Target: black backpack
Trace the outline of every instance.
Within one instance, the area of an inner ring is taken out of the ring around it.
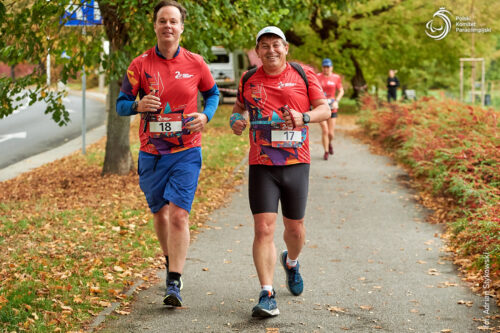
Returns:
[[[308,96],[309,94],[309,90],[308,92],[309,84],[305,72],[301,65],[295,62],[289,62],[289,63],[300,75],[304,81],[307,90]],[[241,96],[243,96],[244,92],[244,88],[246,83],[251,76],[254,75],[258,68],[254,67],[246,72],[242,79],[242,89]]]

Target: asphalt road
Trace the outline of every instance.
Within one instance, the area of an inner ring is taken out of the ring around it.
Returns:
[[[442,227],[424,222],[428,212],[415,201],[415,194],[401,182],[408,176],[387,158],[371,154],[367,146],[339,133],[336,139],[334,158],[326,162],[322,158],[317,125],[313,125],[312,159],[308,208],[306,217],[307,243],[300,257],[302,275],[305,282],[305,292],[299,297],[292,296],[284,286],[284,272],[278,262],[276,266],[275,285],[280,316],[262,321],[251,317],[251,310],[258,300],[259,286],[252,260],[253,225],[247,199],[247,183],[233,195],[231,204],[215,212],[208,224],[209,228],[201,233],[190,248],[183,278],[184,286],[182,293],[186,309],[171,309],[162,305],[164,290],[164,272],[161,272],[162,282],[136,295],[131,314],[105,322],[104,332],[391,332],[478,332],[477,327],[482,326],[484,298],[473,294],[460,278],[443,247],[441,237]],[[282,223],[278,223],[275,238],[278,252],[284,248]],[[490,313],[498,312],[493,300],[489,300]]]
[[[28,100],[21,101],[21,107],[13,114],[0,120],[0,169],[4,168],[31,156],[50,150],[68,141],[80,136],[82,132],[82,98],[74,93],[70,93],[63,101],[65,106],[70,113],[70,121],[67,126],[59,127],[52,119],[50,115],[44,115],[45,107],[44,103],[36,103],[31,106],[28,105]],[[106,117],[105,106],[104,101],[87,96],[86,103],[86,122],[87,130],[92,129],[104,124]]]

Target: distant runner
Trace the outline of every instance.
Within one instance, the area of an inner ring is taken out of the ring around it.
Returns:
[[[292,294],[298,296],[303,292],[303,281],[299,271],[298,258],[305,241],[304,217],[308,192],[310,155],[308,123],[323,121],[331,115],[317,78],[314,72],[295,63],[287,63],[288,45],[285,36],[279,28],[272,26],[261,29],[256,38],[256,51],[263,65],[255,70],[251,70],[244,74],[240,82],[237,100],[229,123],[236,135],[240,135],[250,122],[249,185],[249,196],[250,206],[254,219],[254,231],[253,256],[261,287],[259,301],[252,311],[253,317],[267,317],[279,315],[273,287],[274,268],[276,261],[276,249],[273,241],[279,201],[281,201],[285,229],[284,236],[287,250],[281,252],[280,259],[287,276],[286,285]]]
[[[320,123],[322,134],[322,144],[324,148],[324,160],[328,160],[329,154],[333,156],[334,152],[332,142],[334,138],[334,133],[339,103],[344,94],[344,90],[342,85],[341,78],[338,74],[333,73],[333,64],[330,58],[325,58],[322,62],[322,72],[317,74],[319,80],[329,104],[331,111],[331,117],[327,120]],[[337,90],[338,92],[337,96],[336,96]]]
[[[178,307],[182,305],[180,290],[182,286],[181,278],[190,241],[189,224],[189,215],[197,186],[202,161],[201,152],[201,131],[214,114],[218,105],[219,95],[217,87],[208,67],[201,56],[190,52],[179,46],[180,37],[183,31],[186,14],[185,8],[175,1],[161,1],[154,8],[154,28],[158,44],[132,61],[124,78],[117,104],[117,113],[122,116],[141,114],[139,133],[141,144],[138,163],[138,171],[140,178],[140,186],[154,216],[154,227],[166,260],[167,277],[164,304]],[[203,113],[197,113],[197,96],[200,90],[206,103]],[[141,100],[136,101],[137,94]]]

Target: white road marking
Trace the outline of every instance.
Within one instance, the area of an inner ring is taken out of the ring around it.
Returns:
[[[7,134],[3,135],[0,135],[0,143],[12,139],[23,139],[27,137],[27,132],[18,132],[16,133]]]

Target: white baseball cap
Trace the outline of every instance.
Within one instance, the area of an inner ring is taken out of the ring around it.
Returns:
[[[282,39],[286,42],[286,38],[284,34],[281,29],[275,26],[267,26],[259,31],[256,37],[256,45],[257,45],[259,40],[262,35],[267,34],[272,34],[276,35]]]

